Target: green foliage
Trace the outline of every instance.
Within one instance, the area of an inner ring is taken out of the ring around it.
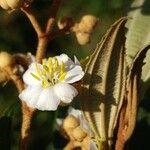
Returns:
[[[5,83],[7,84],[5,86],[1,86],[0,89],[0,117],[5,116],[13,116],[13,114],[15,110],[16,109],[19,102],[16,94],[17,94],[13,84],[9,83]],[[17,98],[12,98],[15,97]]]
[[[11,118],[9,117],[4,117],[0,118],[0,149],[3,150],[10,150],[11,148]]]

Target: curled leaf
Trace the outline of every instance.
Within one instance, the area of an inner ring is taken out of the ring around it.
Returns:
[[[130,11],[128,15],[131,19],[128,20],[126,24],[126,26],[128,30],[126,36],[127,40],[126,38],[127,59],[128,65],[130,67],[133,61],[133,60],[138,52],[149,43],[150,43],[150,29],[149,31],[150,23],[150,1],[142,0],[135,0],[131,6]],[[141,87],[142,91],[140,93],[140,99],[142,99],[146,90],[149,88],[150,84],[150,60],[150,52],[148,52],[144,61],[147,64],[143,66],[142,71],[142,75],[141,77],[143,84],[141,84],[142,88]]]
[[[82,109],[84,113],[85,117],[88,121],[91,128],[95,135],[95,139],[100,142],[96,142],[100,145],[108,140],[108,142],[111,146],[111,140],[113,136],[113,132],[115,127],[118,114],[123,97],[125,89],[126,72],[125,57],[125,50],[124,45],[125,41],[124,30],[124,25],[127,19],[127,18],[123,17],[114,23],[108,31],[107,33],[100,43],[98,44],[96,49],[92,55],[87,65],[86,72],[82,85],[83,89],[82,92],[81,101]]]
[[[127,83],[127,89],[126,93],[120,113],[119,121],[116,144],[115,147],[116,150],[123,150],[126,142],[131,136],[134,130],[136,121],[137,108],[139,100],[139,95],[141,87],[139,82],[141,77],[142,67],[144,63],[143,62],[143,61],[146,56],[147,51],[150,49],[150,45],[149,45],[145,47],[145,48],[138,52],[134,59],[130,69],[129,72]]]

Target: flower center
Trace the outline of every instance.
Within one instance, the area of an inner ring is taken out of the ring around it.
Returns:
[[[31,74],[36,80],[41,81],[42,81],[42,86],[45,88],[49,87],[47,86],[52,86],[57,83],[64,80],[66,76],[67,73],[65,69],[65,65],[63,61],[62,61],[60,65],[56,56],[53,60],[50,56],[47,62],[44,58],[42,61],[42,66],[38,66],[38,64],[35,64],[36,72],[36,74],[32,73]]]

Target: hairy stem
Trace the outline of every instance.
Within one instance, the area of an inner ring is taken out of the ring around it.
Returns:
[[[45,55],[46,49],[48,45],[48,44],[53,37],[51,37],[55,35],[51,34],[53,30],[53,25],[54,27],[55,20],[58,10],[60,6],[61,0],[53,0],[53,3],[50,10],[50,14],[47,22],[46,28],[44,33],[38,36],[38,44],[36,54],[36,58],[37,62],[41,63],[42,59]]]
[[[46,49],[48,45],[48,41],[49,41],[47,36],[42,36],[44,37],[39,37],[38,40],[38,44],[36,52],[36,61],[40,63],[41,63],[42,59],[45,57]]]
[[[54,25],[56,16],[61,3],[61,0],[53,0],[53,3],[50,10],[49,18],[47,22],[46,29],[46,33],[51,33],[52,30]]]
[[[58,9],[60,5],[61,0],[53,0],[53,3],[50,12],[49,19],[48,19],[45,31],[43,32],[41,27],[39,23],[33,14],[30,8],[22,8],[22,10],[26,15],[27,17],[30,21],[33,27],[37,34],[38,39],[38,43],[36,53],[36,61],[40,63],[45,55],[47,46],[49,42],[52,38],[50,33],[52,32],[54,24]],[[21,136],[21,150],[27,150],[27,145],[29,133],[30,126],[33,115],[34,114],[34,110],[30,108],[24,103],[22,103],[22,119]],[[12,79],[16,85],[18,89],[19,93],[24,89],[24,84],[21,78],[17,79],[12,78]]]
[[[22,119],[21,134],[21,138],[20,149],[23,150],[27,150],[27,147],[29,131],[32,118],[33,115],[32,115],[34,111],[35,110],[30,108],[25,104],[27,103],[21,102],[22,114]],[[18,75],[14,74],[10,74],[11,80],[13,81],[17,88],[19,93],[21,93],[24,88],[24,84],[22,80]]]

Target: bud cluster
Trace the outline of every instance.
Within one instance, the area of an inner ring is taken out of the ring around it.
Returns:
[[[7,81],[8,79],[8,72],[14,68],[15,64],[15,58],[14,60],[13,56],[6,52],[0,52],[0,83],[3,82]]]
[[[75,32],[77,40],[78,41],[80,45],[84,45],[90,42],[90,40],[91,34],[98,20],[95,16],[91,15],[86,15],[84,16],[83,16],[80,22],[74,25],[73,30],[73,32]]]
[[[78,119],[72,115],[70,115],[66,117],[63,123],[63,128],[66,132],[68,136],[69,136],[71,140],[76,140],[80,142],[81,142],[83,141],[86,136],[87,138],[87,133],[80,127],[80,123]]]
[[[33,0],[0,0],[0,6],[4,9],[10,11],[14,10],[19,9],[24,6],[26,7],[29,6],[32,1]]]

